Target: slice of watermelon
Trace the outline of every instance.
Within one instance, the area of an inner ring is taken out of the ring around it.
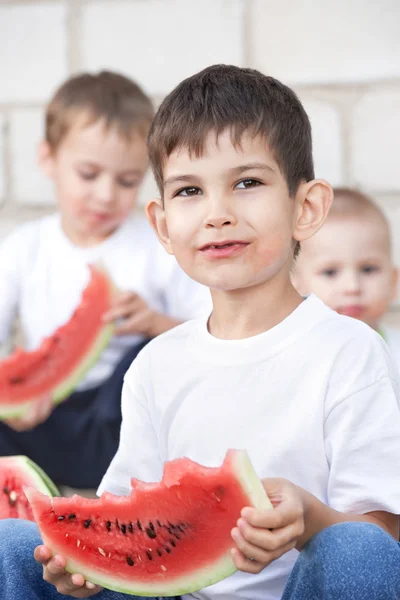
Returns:
[[[21,518],[33,521],[34,519],[32,510],[23,490],[24,486],[31,486],[44,494],[52,496],[59,495],[57,488],[50,479],[38,465],[25,456],[0,457],[0,519],[13,518]]]
[[[50,336],[44,339],[40,347],[30,352],[19,350],[0,362],[0,418],[7,418],[21,416],[28,410],[32,402],[37,401],[50,394],[55,404],[61,402],[72,392],[98,358],[111,339],[114,329],[113,325],[102,323],[102,316],[110,307],[117,291],[104,270],[90,266],[91,275],[90,280],[82,295],[81,301],[68,322],[61,326]]]
[[[163,478],[160,483],[145,483],[135,480],[131,495],[121,498],[105,492],[100,499],[90,500],[79,497],[51,499],[32,489],[26,490],[44,542],[52,551],[67,558],[67,570],[73,573],[81,573],[89,580],[109,589],[139,596],[174,596],[192,592],[212,584],[232,574],[235,570],[230,551],[233,545],[231,534],[243,507],[249,505],[265,509],[273,508],[245,451],[229,450],[222,466],[218,468],[207,468],[185,458],[165,463]]]

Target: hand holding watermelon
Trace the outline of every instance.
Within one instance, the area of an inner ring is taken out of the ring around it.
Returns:
[[[43,565],[43,576],[44,580],[56,587],[57,591],[61,594],[68,595],[75,598],[88,598],[100,592],[102,588],[85,580],[83,576],[79,574],[70,574],[65,570],[66,560],[64,557],[57,555],[52,558],[52,552],[47,546],[38,546],[35,550],[34,556],[37,561]]]
[[[241,517],[237,522],[237,526],[232,532],[232,537],[237,547],[232,550],[233,561],[237,569],[246,572],[255,574],[259,572],[272,562],[287,552],[298,547],[299,541],[305,532],[305,502],[304,491],[285,479],[272,478],[262,480],[263,486],[274,508],[274,511],[263,509],[247,507],[242,510]]]
[[[13,429],[18,432],[30,430],[47,420],[51,413],[55,407],[51,395],[47,394],[40,399],[36,399],[34,403],[30,404],[25,413],[18,417],[4,419],[4,422]]]

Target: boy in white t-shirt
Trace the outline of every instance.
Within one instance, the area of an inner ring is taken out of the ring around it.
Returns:
[[[400,598],[400,549],[396,541],[400,503],[398,468],[400,456],[400,415],[396,374],[383,339],[363,323],[335,314],[313,295],[304,301],[291,284],[290,273],[298,244],[313,235],[324,222],[333,194],[327,182],[314,179],[310,124],[297,96],[280,82],[253,70],[217,64],[183,81],[162,103],[149,134],[150,158],[162,198],[149,203],[147,213],[164,247],[192,278],[210,287],[214,306],[210,317],[188,322],[153,340],[138,356],[125,378],[122,400],[123,419],[119,449],[99,489],[121,494],[130,493],[130,476],[152,481],[160,479],[163,462],[184,455],[208,466],[220,464],[228,447],[246,448],[275,508],[272,512],[245,508],[232,533],[232,555],[239,572],[221,582],[183,598],[187,600],[334,600],[371,600]],[[64,571],[65,556],[52,557],[49,547],[35,548],[36,567],[31,553],[39,538],[35,524],[3,520],[0,524],[0,584],[5,600],[16,597],[57,599],[60,593],[83,599],[98,594],[99,600],[118,600],[125,596],[96,587],[78,574],[70,575]]]
[[[57,483],[83,488],[96,487],[117,449],[121,419],[120,402],[123,377],[134,357],[148,340],[207,309],[209,292],[186,277],[173,257],[166,256],[145,218],[132,215],[140,186],[148,166],[146,137],[153,115],[152,103],[134,82],[116,73],[103,72],[96,75],[82,74],[66,81],[57,91],[47,107],[45,140],[41,144],[39,157],[42,169],[54,182],[59,213],[18,226],[0,246],[0,344],[9,336],[14,316],[18,313],[27,348],[36,348],[44,338],[69,319],[88,280],[88,264],[99,262],[103,264],[122,293],[105,319],[118,321],[116,335],[74,394],[55,409],[47,398],[23,418],[0,424],[0,455],[26,454],[38,463]]]
[[[325,224],[317,234],[303,244],[301,253],[296,262],[293,272],[293,281],[299,292],[303,295],[314,293],[326,304],[337,312],[363,321],[376,330],[388,343],[396,362],[400,367],[400,332],[382,325],[382,320],[397,292],[398,272],[393,263],[391,234],[389,224],[383,212],[369,196],[355,189],[347,188],[335,188],[334,193],[334,200]]]

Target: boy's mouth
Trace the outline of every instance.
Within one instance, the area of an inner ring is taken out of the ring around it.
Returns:
[[[203,246],[199,249],[200,251],[208,256],[216,258],[224,258],[241,253],[250,243],[237,240],[229,240],[227,241],[210,243]]]

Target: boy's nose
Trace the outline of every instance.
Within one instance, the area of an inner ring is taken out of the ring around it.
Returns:
[[[237,224],[237,219],[232,208],[229,204],[225,202],[221,199],[215,199],[209,202],[207,207],[208,211],[204,223],[205,226],[209,228],[220,228],[224,226],[229,225],[233,226]]]
[[[113,203],[115,195],[115,188],[114,183],[110,180],[105,178],[98,181],[98,185],[96,187],[96,199],[103,204],[109,204]]]
[[[345,293],[348,295],[357,295],[361,293],[360,279],[357,273],[353,272],[349,272],[346,274],[345,283]]]

